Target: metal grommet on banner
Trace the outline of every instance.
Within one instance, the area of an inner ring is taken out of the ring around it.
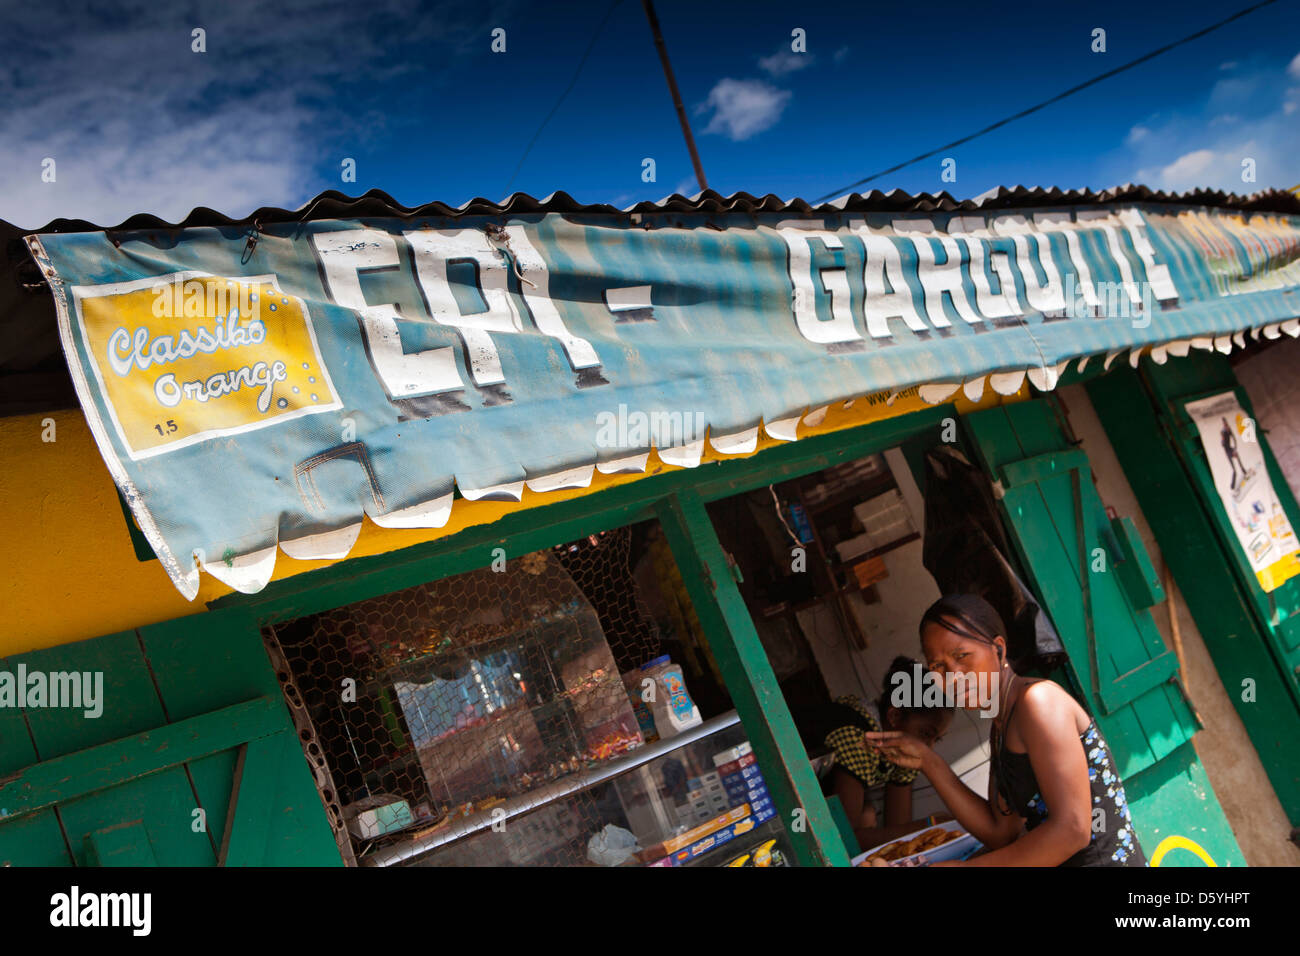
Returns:
[[[241,264],[246,264],[251,258],[254,253],[262,232],[262,227],[259,219],[254,219],[241,260]]]
[[[489,222],[484,225],[484,231],[490,240],[499,244],[502,248],[497,251],[510,266],[517,279],[522,283],[526,283],[533,288],[537,289],[537,284],[524,275],[518,256],[511,247],[509,234],[504,227],[496,223]],[[510,253],[509,259],[505,255],[506,251]]]

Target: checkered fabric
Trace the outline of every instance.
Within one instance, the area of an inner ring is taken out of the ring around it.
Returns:
[[[827,734],[824,744],[834,752],[834,766],[843,768],[867,787],[878,786],[887,783],[911,784],[919,771],[896,765],[865,746],[862,735],[866,732],[878,732],[882,729],[876,718],[856,696],[846,695],[836,699],[835,703],[852,711],[856,716],[853,722],[840,725]]]

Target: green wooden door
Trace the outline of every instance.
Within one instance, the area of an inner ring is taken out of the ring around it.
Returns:
[[[1241,865],[1244,861],[1190,742],[1199,725],[1176,680],[1178,660],[1159,635],[1148,608],[1163,598],[1158,579],[1130,520],[1109,518],[1093,484],[1086,454],[1069,443],[1048,400],[1040,399],[975,413],[964,419],[975,448],[1001,499],[1003,515],[1031,582],[1060,634],[1070,661],[1069,675],[1077,695],[1096,719],[1113,752],[1126,789],[1139,839],[1148,857],[1169,853],[1168,837],[1179,837],[1201,848],[1218,865]],[[1201,865],[1200,857],[1184,848],[1166,864]]]
[[[0,865],[339,865],[341,858],[256,627],[242,615],[227,613],[206,615],[40,651],[0,662],[0,670],[34,688],[44,679],[47,691],[0,709]],[[83,691],[73,707],[68,689],[76,684]],[[57,681],[63,690],[57,700],[51,692]]]

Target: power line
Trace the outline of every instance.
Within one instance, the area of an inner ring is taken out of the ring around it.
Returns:
[[[653,35],[657,50],[692,163],[697,182],[701,190],[707,189],[708,186],[679,90],[670,64],[668,55],[652,0],[641,0]]]
[[[1245,8],[1214,24],[1150,52],[1120,67],[1110,70],[1026,109],[998,121],[978,131],[852,183],[818,198],[814,202],[820,203],[836,198],[866,183],[899,170],[986,134],[1002,126],[1031,114],[1100,82],[1143,63],[1186,43],[1201,37],[1257,10],[1277,2],[1277,0],[1265,0],[1255,5]]]
[[[586,62],[610,17],[623,0],[613,0],[592,36],[585,51],[582,56],[569,83],[537,129],[528,143],[506,187],[505,196],[510,196],[510,189],[518,175],[528,155],[542,132],[574,87]]]

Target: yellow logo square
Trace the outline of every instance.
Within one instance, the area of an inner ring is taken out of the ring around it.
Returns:
[[[235,279],[190,272],[131,282],[73,288],[76,315],[111,417],[131,459],[147,458],[213,437],[234,435],[307,414],[336,410],[342,406],[320,354],[313,325],[303,300],[279,291],[274,275]]]

